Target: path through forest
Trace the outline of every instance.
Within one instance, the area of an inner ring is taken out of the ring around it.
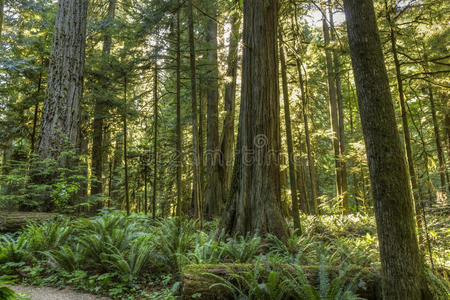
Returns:
[[[37,288],[39,287],[25,286],[17,285],[11,287],[16,293],[24,295],[31,298],[31,300],[110,300],[110,298],[104,297],[98,297],[94,295],[78,293],[72,289],[68,288],[60,290],[55,288],[47,287]]]

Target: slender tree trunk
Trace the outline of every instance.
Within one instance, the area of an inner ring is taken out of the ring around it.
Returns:
[[[200,221],[200,227],[202,227],[202,214],[200,193],[199,174],[199,145],[198,136],[197,113],[197,105],[196,74],[196,64],[194,34],[194,24],[193,15],[192,0],[188,0],[188,12],[189,34],[190,58],[191,80],[191,89],[192,111],[193,142],[193,180],[194,202],[196,205],[197,210],[196,212],[197,216]]]
[[[227,232],[232,232],[244,235],[257,232],[262,235],[271,233],[282,239],[287,239],[287,226],[281,212],[280,169],[279,164],[280,138],[280,113],[277,64],[278,0],[269,0],[262,2],[258,0],[246,0],[244,4],[244,46],[242,80],[242,89],[236,161],[233,173],[231,196],[228,208],[225,213],[222,227]]]
[[[299,80],[301,94],[302,108],[302,112],[305,135],[307,155],[308,165],[308,171],[310,182],[310,186],[312,198],[312,208],[307,212],[312,213],[319,215],[318,204],[318,193],[316,181],[315,170],[315,162],[313,158],[311,141],[308,117],[308,104],[306,91],[305,86],[305,81],[303,77],[302,68],[302,63],[299,57],[296,54],[296,64]],[[292,27],[294,34],[294,49],[296,49],[296,41],[299,36],[299,32],[297,14],[297,8],[295,5],[295,19],[292,20]]]
[[[429,294],[425,279],[423,260],[419,250],[414,217],[414,206],[408,179],[408,173],[397,127],[391,93],[377,26],[373,0],[344,0],[344,4],[348,30],[348,35],[362,123],[371,178],[380,251],[383,273],[383,299],[389,300],[410,299],[428,299]]]
[[[42,84],[42,78],[43,74],[41,69],[39,76],[37,89],[36,94],[36,101],[34,107],[34,112],[33,125],[31,137],[31,153],[34,153],[35,149],[36,136],[37,132],[37,127],[39,111],[39,101],[41,92]]]
[[[390,12],[390,8],[388,4],[387,0],[385,0],[385,4],[386,16],[390,29],[390,35],[391,49],[393,54],[395,67],[398,90],[401,110],[402,124],[405,145],[406,151],[406,155],[413,194],[414,199],[418,225],[420,230],[422,226],[421,213],[420,200],[421,202],[421,196],[418,191],[419,191],[418,183],[415,171],[414,164],[412,149],[410,139],[411,141],[407,115],[406,106],[406,100],[404,94],[403,84],[400,63],[398,56],[397,49],[396,38],[394,30],[394,25],[391,19]]]
[[[2,42],[2,32],[3,28],[4,12],[4,4],[5,0],[0,0],[0,45]]]
[[[206,38],[208,45],[208,61],[207,86],[207,136],[206,159],[207,178],[205,198],[205,203],[207,204],[206,211],[208,218],[211,219],[219,215],[223,205],[222,183],[219,176],[219,167],[220,159],[219,152],[218,103],[219,99],[218,90],[218,81],[219,73],[218,68],[217,51],[218,47],[217,38],[217,24],[215,20],[209,19],[207,26],[207,33]],[[209,12],[210,16],[216,17],[217,13],[217,5],[216,1],[211,1]]]
[[[155,56],[154,77],[154,88],[153,86],[154,94],[154,125],[153,123],[154,129],[154,151],[153,155],[154,159],[153,178],[153,182],[152,211],[152,217],[156,219],[156,213],[157,191],[157,180],[158,172],[157,174],[158,160],[158,153],[157,149],[158,137],[158,70],[157,59]]]
[[[148,215],[148,178],[147,171],[148,173],[147,167],[145,167],[144,176],[144,214],[147,215]]]
[[[428,87],[429,98],[434,130],[436,147],[438,157],[440,173],[441,186],[441,190],[444,194],[449,189],[447,169],[446,166],[443,153],[439,128],[437,118],[433,92],[431,87]]]
[[[105,149],[105,143],[103,135],[104,119],[107,113],[105,94],[109,84],[108,80],[105,76],[100,78],[101,89],[95,98],[93,129],[92,160],[92,169],[94,180],[91,185],[91,195],[101,194],[103,192],[102,177],[104,160],[103,160]],[[108,12],[106,18],[107,25],[103,34],[103,59],[108,61],[112,43],[112,39],[110,29],[114,20],[115,14],[116,0],[109,0]]]
[[[181,188],[182,154],[182,150],[181,146],[182,142],[181,123],[181,39],[180,16],[180,7],[177,11],[177,18],[176,49],[176,106],[177,104],[176,111],[177,120],[176,127],[176,144],[177,166],[177,177],[176,181],[177,197],[177,201],[176,216],[180,217],[182,213],[181,202]],[[178,4],[180,4],[180,0],[178,0]]]
[[[341,188],[341,196],[342,203],[344,210],[344,214],[349,214],[348,193],[347,170],[346,166],[345,153],[345,130],[343,106],[343,98],[341,89],[340,68],[339,58],[337,50],[333,48],[332,54],[333,58],[334,72],[334,78],[336,86],[337,103],[338,113],[338,129],[339,155]],[[328,0],[329,15],[330,20],[331,32],[331,40],[334,42],[336,39],[335,35],[334,18],[333,16],[331,0]]]
[[[292,203],[292,213],[294,224],[294,229],[299,231],[299,234],[301,234],[301,227],[299,213],[299,207],[297,191],[297,184],[295,166],[294,156],[293,149],[292,132],[291,125],[289,95],[287,77],[285,53],[284,54],[283,35],[280,29],[279,38],[279,44],[280,57],[282,84],[283,95],[284,105],[284,110],[286,131],[287,143],[288,154],[289,168],[289,175],[291,191]]]
[[[127,113],[128,109],[127,105],[127,75],[125,75],[124,78],[124,105],[123,126],[123,151],[124,163],[125,179],[124,177],[125,185],[125,198],[126,210],[128,216],[130,213],[129,189],[128,167],[127,145]]]
[[[85,44],[88,0],[59,0],[58,5],[49,70],[49,76],[47,86],[47,91],[43,110],[40,134],[38,144],[38,153],[42,159],[51,158],[58,159],[67,146],[75,148],[79,143],[81,101],[83,92],[83,72],[85,57]],[[59,163],[65,166],[69,163],[65,158]]]
[[[112,202],[116,205],[120,202],[120,166],[122,165],[123,155],[123,132],[121,132],[116,135],[115,140],[115,146],[113,158],[112,175],[111,183],[112,181],[111,196]]]
[[[332,142],[334,153],[335,168],[336,178],[336,194],[339,200],[342,201],[342,186],[341,169],[340,156],[339,133],[339,128],[337,108],[336,92],[333,61],[332,52],[328,48],[330,45],[330,38],[329,27],[327,21],[325,17],[323,17],[323,29],[325,48],[326,61],[327,73],[328,84],[329,100],[330,120],[332,133]]]
[[[229,195],[232,176],[233,156],[233,150],[235,139],[234,129],[235,115],[236,81],[237,83],[238,55],[238,45],[240,38],[239,29],[239,14],[236,12],[232,14],[230,22],[231,24],[231,29],[229,49],[227,60],[227,71],[226,75],[227,79],[225,83],[225,109],[226,113],[223,123],[223,128],[220,147],[221,153],[220,171],[222,184],[222,190],[223,194],[222,199],[224,205]],[[237,0],[232,3],[238,5]]]

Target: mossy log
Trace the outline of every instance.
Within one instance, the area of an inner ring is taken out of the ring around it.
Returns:
[[[182,273],[183,279],[183,284],[182,299],[219,300],[229,300],[234,299],[227,289],[219,285],[217,285],[211,288],[212,285],[221,281],[214,277],[217,276],[236,284],[236,277],[229,274],[238,274],[252,269],[254,265],[248,264],[206,264],[204,265],[191,265],[185,266]],[[366,299],[373,300],[381,299],[381,289],[378,271],[369,271],[361,272],[355,270],[353,274],[349,273],[349,277],[358,273],[359,277],[364,284],[356,293],[360,296]],[[316,286],[319,282],[317,266],[306,266],[301,268],[311,284]],[[338,275],[339,269],[328,269],[331,281]],[[293,267],[289,265],[283,265],[282,269],[293,274],[295,271]]]
[[[36,222],[40,223],[51,219],[57,215],[53,213],[29,212],[14,212],[0,211],[0,232],[13,232],[21,230],[23,226],[30,222]]]

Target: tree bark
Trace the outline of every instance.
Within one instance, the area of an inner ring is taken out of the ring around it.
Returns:
[[[212,219],[216,216],[218,216],[223,205],[222,183],[219,176],[219,165],[220,161],[219,148],[218,103],[219,99],[218,90],[218,78],[219,76],[217,54],[218,47],[217,38],[217,24],[215,20],[209,19],[207,26],[207,33],[206,38],[208,46],[207,93],[207,136],[206,159],[207,179],[205,197],[206,209],[206,213],[209,219]],[[208,4],[209,8],[208,12],[211,17],[216,17],[217,13],[217,1],[211,1]]]
[[[283,34],[280,29],[279,38],[279,44],[280,58],[282,83],[284,110],[287,144],[288,153],[289,169],[289,175],[291,191],[292,210],[292,214],[294,223],[294,229],[299,231],[299,234],[301,234],[301,227],[299,213],[299,205],[297,191],[297,185],[295,165],[293,149],[292,133],[290,113],[289,93],[288,89],[286,60],[285,57],[283,41]]]
[[[197,107],[196,74],[196,65],[194,33],[194,24],[193,15],[192,0],[188,0],[188,12],[189,34],[190,60],[191,82],[192,117],[193,139],[193,192],[194,202],[196,205],[197,209],[196,213],[198,218],[200,221],[200,228],[202,225],[202,214],[200,193],[199,176],[199,145],[198,136],[197,113]]]
[[[278,0],[269,0],[262,2],[258,0],[246,0],[244,4],[244,46],[242,77],[242,88],[238,139],[231,195],[228,208],[225,213],[222,226],[226,231],[244,235],[258,233],[262,235],[271,233],[282,239],[287,238],[287,226],[281,212],[280,169],[279,163],[280,141],[280,116],[277,61]]]
[[[109,83],[105,75],[101,75],[100,82],[101,89],[95,97],[94,117],[93,126],[92,160],[92,171],[95,179],[91,185],[91,195],[101,194],[103,191],[103,185],[102,183],[105,146],[103,127],[104,127],[104,119],[107,113],[106,103],[107,101],[105,94]],[[108,61],[112,43],[112,38],[110,29],[114,21],[116,4],[116,0],[109,0],[108,11],[105,20],[107,23],[103,35],[103,59]]]
[[[57,160],[67,147],[75,149],[78,145],[79,137],[81,101],[83,92],[83,71],[85,59],[85,47],[88,0],[59,0],[53,39],[46,96],[43,111],[40,134],[38,142],[38,153],[42,159],[52,158]],[[59,162],[62,166],[66,166],[69,162],[64,159]]]
[[[344,0],[344,4],[348,30],[348,35],[362,123],[371,178],[380,251],[383,273],[383,295],[385,300],[396,299],[425,299],[429,294],[425,280],[423,260],[419,250],[415,225],[413,200],[408,180],[408,173],[397,127],[391,93],[377,26],[373,0]]]

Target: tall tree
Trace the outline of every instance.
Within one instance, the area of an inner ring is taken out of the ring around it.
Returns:
[[[208,45],[208,66],[206,83],[207,85],[207,138],[206,157],[207,179],[205,197],[205,202],[207,205],[207,215],[209,220],[218,215],[223,204],[222,195],[222,187],[219,175],[219,162],[220,164],[219,148],[218,99],[219,101],[218,84],[218,61],[217,24],[215,19],[208,19],[206,38]],[[216,19],[217,11],[217,1],[209,1],[208,6],[208,14]]]
[[[303,122],[305,133],[306,148],[307,152],[308,168],[308,173],[310,181],[310,187],[312,198],[311,208],[309,211],[309,213],[319,214],[318,207],[318,195],[316,178],[315,169],[315,162],[313,158],[312,147],[310,135],[310,130],[308,116],[308,104],[305,85],[305,81],[302,70],[302,62],[300,57],[296,52],[295,55],[296,64],[301,94],[301,99]],[[293,44],[293,48],[297,50],[297,40],[299,39],[299,35],[298,16],[297,7],[295,3],[293,3],[294,7],[294,18],[292,18],[292,22],[291,26],[294,34]]]
[[[334,80],[336,88],[337,104],[338,133],[337,137],[339,145],[339,161],[340,183],[341,187],[340,196],[342,204],[344,210],[344,214],[349,214],[348,193],[347,170],[345,158],[345,126],[344,122],[343,99],[341,84],[340,73],[340,64],[338,52],[335,46],[332,51],[334,71]],[[330,33],[331,41],[334,42],[336,41],[336,30],[334,26],[334,18],[331,0],[328,0],[329,17],[330,25]]]
[[[107,112],[106,103],[108,100],[106,96],[109,82],[105,74],[102,74],[100,80],[101,89],[96,96],[95,101],[94,113],[93,130],[92,157],[92,169],[95,180],[91,183],[91,194],[94,195],[99,194],[103,192],[102,179],[104,161],[103,160],[105,149],[104,131],[103,133],[104,122]],[[111,28],[114,21],[116,5],[116,0],[109,0],[107,15],[105,19],[106,25],[104,28],[103,39],[103,59],[107,62],[109,58],[112,44]]]
[[[179,9],[177,9],[176,18],[177,21],[176,26],[176,144],[177,166],[177,178],[176,180],[177,198],[176,215],[180,217],[182,212],[181,207],[181,187],[182,155],[181,142],[182,144],[181,123],[181,43],[180,8],[180,0],[178,0]]]
[[[201,187],[199,181],[199,165],[200,161],[199,156],[199,144],[197,114],[197,91],[196,84],[197,86],[196,77],[196,64],[195,43],[194,30],[193,9],[192,0],[188,0],[188,9],[189,37],[190,59],[191,84],[192,118],[193,140],[193,201],[196,208],[196,213],[201,225],[202,220],[201,197]]]
[[[153,155],[154,162],[153,169],[153,191],[152,196],[152,217],[156,219],[156,211],[157,191],[158,169],[158,68],[157,55],[155,55],[154,78],[153,92],[154,98],[154,121],[153,125],[154,129],[153,144],[154,142],[153,149],[154,150]]]
[[[227,79],[225,83],[225,109],[226,113],[224,119],[221,140],[220,152],[222,156],[220,164],[220,172],[222,183],[222,189],[223,195],[222,199],[226,202],[227,196],[228,198],[231,183],[233,159],[233,148],[235,140],[235,135],[234,131],[235,125],[235,109],[236,87],[238,63],[238,46],[240,38],[239,29],[240,31],[239,13],[237,0],[231,1],[232,7],[232,11],[230,20],[231,28],[229,46],[229,50],[227,58]]]
[[[408,180],[408,173],[397,127],[391,93],[375,16],[373,0],[344,0],[344,4],[348,30],[348,35],[359,104],[362,124],[371,178],[383,275],[383,298],[388,300],[393,299],[428,299],[429,294],[426,283],[424,273],[423,259],[420,253],[417,238],[413,202]]]
[[[38,144],[38,152],[41,158],[58,158],[65,149],[66,141],[72,147],[77,147],[79,142],[81,101],[83,90],[83,72],[85,57],[85,46],[88,0],[59,0],[54,32],[46,96],[44,104],[40,134]],[[61,161],[63,165],[69,162]]]
[[[331,128],[332,132],[332,143],[334,154],[335,169],[336,179],[336,194],[340,201],[342,201],[343,190],[342,187],[342,179],[341,164],[340,155],[339,134],[339,130],[338,111],[336,95],[335,75],[332,52],[329,48],[330,46],[330,30],[326,16],[326,10],[324,5],[324,13],[322,23],[324,39],[326,62],[328,85],[329,107]]]
[[[282,84],[283,96],[284,112],[286,132],[288,154],[289,168],[289,175],[291,191],[292,205],[292,213],[294,224],[294,228],[300,232],[301,232],[301,229],[299,213],[299,205],[297,191],[297,183],[293,148],[292,133],[290,111],[289,94],[288,87],[287,70],[284,46],[283,43],[283,34],[280,28],[279,39],[279,47],[280,57]]]
[[[244,49],[243,57],[241,103],[236,157],[229,203],[222,225],[227,232],[235,232],[243,235],[257,232],[261,234],[272,233],[283,239],[287,238],[287,227],[281,211],[280,169],[279,162],[280,140],[280,114],[277,59],[278,0],[269,0],[262,2],[258,0],[246,0],[244,4],[244,35],[243,39]]]
[[[421,197],[419,193],[419,188],[414,165],[414,160],[411,145],[411,139],[406,108],[406,100],[404,90],[403,81],[397,47],[396,37],[394,29],[395,25],[391,17],[391,8],[388,4],[388,0],[385,0],[385,6],[386,16],[389,26],[389,35],[394,62],[395,67],[397,84],[400,103],[402,122],[403,133],[406,152],[406,156],[409,170],[409,174],[414,197],[415,207],[418,216],[417,220],[419,225],[422,223],[420,216],[421,209],[420,205]]]

